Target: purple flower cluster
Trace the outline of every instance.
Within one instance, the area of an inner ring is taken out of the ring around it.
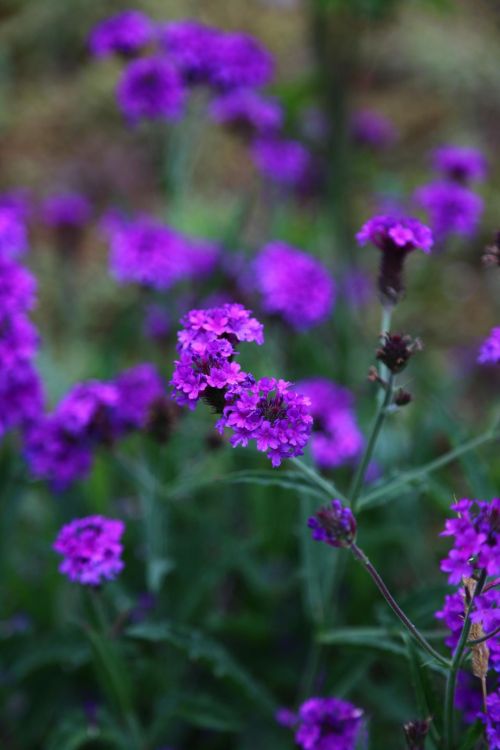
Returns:
[[[133,55],[145,47],[152,41],[155,32],[153,23],[145,14],[136,10],[126,10],[108,18],[96,25],[92,31],[89,40],[89,46],[91,53],[97,57],[102,57],[117,54],[127,57]]]
[[[452,509],[458,514],[458,518],[446,520],[445,529],[441,535],[454,537],[454,544],[448,555],[441,563],[441,569],[449,575],[449,582],[455,584],[460,582],[463,577],[471,577],[475,569],[484,569],[488,575],[500,575],[500,498],[495,498],[488,502],[476,500],[463,499],[452,505]]]
[[[219,257],[219,248],[211,242],[187,237],[154,219],[147,217],[141,217],[131,220],[113,218],[106,223],[105,229],[110,245],[110,263],[112,275],[121,283],[131,282],[162,290],[168,289],[174,284],[185,279],[205,276],[213,270]]]
[[[496,364],[500,362],[500,327],[496,327],[491,330],[490,334],[486,339],[481,346],[477,361],[481,364]]]
[[[356,537],[357,525],[351,510],[343,505],[338,499],[333,499],[329,506],[321,508],[313,516],[308,519],[308,526],[312,531],[313,540],[323,542],[334,547],[347,547],[351,546]]]
[[[242,383],[248,376],[234,360],[237,353],[236,347],[238,342],[245,341],[263,344],[263,326],[240,304],[226,304],[220,307],[203,310],[191,310],[181,321],[183,328],[178,335],[179,359],[176,361],[171,383],[174,389],[173,396],[178,403],[194,408],[201,395],[215,397],[217,392],[221,399],[221,406],[224,402],[224,389]]]
[[[299,330],[305,330],[325,320],[331,311],[334,300],[334,284],[329,272],[321,263],[309,255],[282,242],[277,241],[268,244],[261,250],[254,263],[254,267],[257,287],[262,296],[264,309],[269,313],[280,315],[292,327]]]
[[[409,217],[403,217],[384,215],[378,215],[366,222],[355,237],[360,245],[372,244],[382,251],[387,252],[407,253],[414,250],[419,249],[426,253],[430,253],[433,243],[432,233],[430,229],[416,219]]]
[[[300,391],[311,400],[310,411],[313,417],[313,433],[311,439],[311,449],[313,458],[319,467],[323,469],[335,468],[356,458],[362,449],[363,445],[363,437],[357,423],[353,408],[353,398],[349,390],[323,378],[316,378],[300,382],[298,386]]]
[[[164,57],[154,56],[155,57],[142,58],[132,61],[125,69],[118,85],[117,94],[118,104],[124,115],[130,123],[134,124],[143,119],[156,120],[178,120],[183,114],[186,95],[181,76],[174,64]]]
[[[16,206],[8,202],[0,206],[0,258],[5,259],[12,259],[17,258],[25,253],[28,248],[28,240],[26,227],[23,213],[18,210]]]
[[[479,223],[483,209],[483,202],[481,198],[464,186],[451,182],[441,181],[427,184],[422,186],[416,190],[414,197],[416,203],[425,210],[429,218],[429,222],[436,237],[442,241],[450,234],[469,236],[475,232]]]
[[[247,377],[242,383],[233,388],[229,388],[225,395],[226,403],[222,417],[216,427],[222,433],[226,427],[232,430],[231,446],[247,446],[250,440],[254,440],[259,451],[264,451],[274,467],[278,467],[284,459],[295,457],[303,454],[303,450],[310,437],[312,422],[312,418],[309,413],[309,399],[290,389],[290,383],[272,378],[263,378],[255,382]]]
[[[72,581],[91,586],[99,586],[107,580],[114,580],[122,570],[124,566],[122,559],[123,546],[120,541],[126,528],[121,520],[110,519],[97,515],[73,520],[61,529],[53,546],[54,550],[64,558],[59,569],[61,573],[65,575]]]
[[[351,124],[351,130],[353,139],[361,145],[366,146],[375,150],[382,150],[388,148],[394,144],[397,139],[398,134],[394,126],[390,120],[378,112],[371,110],[360,110],[354,114]]]
[[[285,139],[279,136],[266,135],[256,139],[252,146],[251,153],[254,163],[262,174],[271,181],[288,188],[300,189],[306,186],[312,170],[312,161],[310,153],[300,141]]]
[[[462,147],[451,145],[446,145],[435,150],[432,155],[432,159],[433,165],[436,171],[443,175],[446,179],[463,184],[469,183],[473,181],[481,181],[485,179],[487,171],[487,165],[485,157],[479,150],[468,147]]]
[[[161,379],[152,365],[142,364],[124,372],[113,382],[89,381],[75,385],[60,402],[52,413],[42,416],[25,432],[25,456],[33,476],[49,480],[56,489],[61,490],[69,486],[73,481],[84,478],[91,469],[94,449],[102,445],[110,445],[125,433],[144,427],[151,407],[164,391]]]
[[[86,197],[78,193],[72,192],[65,192],[52,195],[45,199],[42,205],[42,217],[45,224],[50,227],[56,229],[78,229],[85,225],[89,220],[91,215],[91,207],[89,202]]]
[[[220,96],[213,101],[210,108],[210,115],[216,123],[227,126],[243,134],[256,134],[271,133],[280,129],[283,119],[283,109],[277,100],[263,95],[251,89],[236,89]]]
[[[490,750],[500,750],[500,692],[488,696],[486,704],[487,712],[484,718],[486,726],[486,733]]]
[[[335,698],[326,698],[314,697],[305,701],[300,708],[297,715],[285,709],[281,711],[277,721],[283,725],[289,727],[296,726],[295,742],[304,750],[354,750],[359,737],[363,718],[363,711],[347,701]]]

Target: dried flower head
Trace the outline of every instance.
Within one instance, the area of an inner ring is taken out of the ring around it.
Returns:
[[[392,334],[388,332],[381,337],[381,345],[376,352],[376,358],[380,361],[393,373],[398,373],[405,369],[412,355],[421,350],[422,347],[419,339],[412,339],[410,336],[401,334]]]
[[[321,541],[335,547],[350,547],[355,540],[356,536],[357,526],[355,518],[350,509],[342,505],[341,501],[337,499],[333,499],[330,505],[319,509],[308,521],[309,528],[313,530],[313,539],[317,541]]]
[[[404,725],[404,730],[406,742],[408,750],[424,750],[426,738],[429,732],[432,719],[429,718],[424,720],[416,720],[408,722]]]

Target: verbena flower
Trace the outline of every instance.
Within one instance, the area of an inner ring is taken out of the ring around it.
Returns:
[[[36,280],[30,272],[15,262],[7,259],[0,258],[0,310],[5,314],[10,314],[29,311],[35,303],[37,285]]]
[[[256,285],[262,296],[264,309],[268,312],[282,316],[293,327],[299,330],[305,330],[323,321],[330,313],[333,305],[335,293],[334,283],[327,269],[318,261],[311,256],[282,242],[275,241],[268,244],[261,250],[254,263]]]
[[[120,432],[135,429],[142,429],[146,426],[153,404],[166,393],[163,382],[154,364],[144,363],[135,366],[123,372],[115,379],[114,384],[118,392],[118,403],[115,416],[113,420],[115,429]]]
[[[55,229],[67,229],[65,228],[77,229],[83,226],[89,221],[91,214],[91,207],[87,198],[80,193],[70,192],[65,192],[52,195],[46,198],[42,205],[42,217],[45,224]]]
[[[64,557],[59,570],[72,581],[91,586],[99,586],[107,580],[114,580],[123,569],[124,565],[122,559],[123,547],[121,543],[121,539],[125,530],[125,524],[120,520],[111,519],[96,515],[74,520],[61,529],[53,546],[55,551]]]
[[[295,140],[287,140],[280,137],[266,135],[256,139],[252,145],[251,154],[254,162],[261,173],[271,181],[290,188],[300,189],[308,179],[312,166],[311,155],[303,144]]]
[[[166,339],[171,329],[171,325],[170,318],[166,311],[159,305],[151,304],[146,308],[143,326],[143,330],[146,337],[158,341]]]
[[[283,119],[283,111],[281,105],[276,99],[265,96],[251,89],[238,89],[221,95],[214,100],[210,107],[210,115],[215,122],[229,127],[245,135],[269,133],[280,129]]]
[[[481,364],[495,364],[500,362],[500,327],[496,327],[491,330],[490,334],[486,339],[481,346],[477,361]]]
[[[184,80],[187,84],[209,83],[215,63],[215,49],[219,40],[220,32],[213,28],[193,20],[181,20],[167,23],[163,27],[160,34],[165,50],[181,72]]]
[[[486,713],[483,718],[483,720],[486,725],[486,734],[488,741],[489,750],[498,750],[500,747],[500,691],[489,695],[486,702]]]
[[[324,378],[316,378],[302,381],[297,384],[297,389],[311,400],[310,412],[313,417],[313,432],[311,438],[311,450],[313,458],[318,466],[324,469],[334,468],[351,461],[358,456],[363,446],[363,437],[357,423],[353,408],[353,397],[349,390],[340,386]]]
[[[485,179],[487,171],[487,164],[484,155],[477,149],[469,147],[463,147],[452,145],[446,145],[435,150],[432,155],[432,160],[434,168],[446,178],[464,184],[474,181],[481,181]]]
[[[0,435],[14,427],[27,428],[39,418],[43,408],[43,390],[40,378],[32,364],[28,361],[20,361],[12,368],[4,368],[0,370]]]
[[[0,258],[12,259],[18,257],[26,252],[28,248],[28,242],[27,231],[23,215],[14,207],[10,205],[0,206]]]
[[[379,112],[366,109],[354,113],[351,124],[351,130],[353,139],[360,144],[376,150],[386,149],[395,143],[398,135],[394,126],[390,120]]]
[[[182,116],[185,102],[185,90],[179,73],[173,64],[163,57],[149,57],[135,60],[128,64],[123,73],[118,86],[117,93],[118,104],[121,110],[130,123],[134,124],[143,119],[150,120],[177,120]]]
[[[441,535],[454,537],[454,544],[448,555],[441,563],[441,569],[449,574],[450,583],[459,583],[463,577],[471,577],[475,569],[484,569],[488,575],[498,575],[500,571],[500,498],[495,498],[488,502],[476,500],[462,499],[450,507],[458,513],[458,518],[446,520],[445,529]]]
[[[346,701],[335,698],[327,698],[313,697],[304,702],[298,711],[295,741],[304,750],[354,750],[360,733],[363,716],[363,711]]]
[[[415,202],[425,210],[429,218],[429,222],[436,237],[443,241],[450,234],[469,236],[475,232],[478,226],[483,209],[483,200],[467,188],[452,182],[435,182],[420,187],[414,194]]]
[[[118,219],[108,221],[105,228],[110,244],[110,264],[112,275],[121,283],[131,282],[163,290],[184,279],[195,278],[209,274],[214,268],[220,254],[219,248],[214,244],[205,240],[187,237],[154,219],[147,217],[140,217],[132,220]]]
[[[0,312],[0,363],[1,369],[7,369],[27,360],[32,359],[37,351],[39,340],[38,334],[34,326],[24,313],[15,310],[8,313],[6,309],[5,311]]]
[[[333,499],[329,506],[320,508],[308,521],[308,526],[312,531],[313,540],[324,542],[333,547],[347,547],[351,546],[356,537],[357,524],[351,510],[345,506],[337,499]]]
[[[153,23],[144,13],[136,10],[126,10],[110,17],[100,22],[93,28],[89,38],[89,50],[97,57],[103,57],[115,54],[130,56],[138,52],[152,41],[155,31]]]

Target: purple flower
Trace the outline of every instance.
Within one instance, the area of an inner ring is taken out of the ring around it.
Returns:
[[[26,312],[34,306],[35,302],[37,284],[33,275],[27,270],[15,262],[0,257],[0,309],[3,313],[10,314],[22,312]]]
[[[305,750],[354,750],[361,727],[363,711],[346,701],[334,698],[324,698],[314,697],[303,703],[298,712],[298,726],[295,737],[296,744]]]
[[[91,213],[91,207],[89,201],[82,195],[78,193],[69,192],[52,195],[43,202],[42,209],[42,214],[44,223],[49,226],[56,229],[77,229],[83,226],[89,221]]]
[[[354,307],[359,307],[367,304],[373,300],[373,286],[370,277],[362,271],[355,269],[346,273],[341,282],[341,291],[346,300]]]
[[[123,569],[124,564],[121,558],[123,550],[121,539],[125,529],[124,523],[120,520],[111,519],[96,515],[74,520],[62,528],[53,546],[54,550],[64,557],[59,570],[71,580],[85,585],[98,586],[107,580],[114,580]]]
[[[416,203],[426,211],[435,236],[443,241],[449,234],[469,236],[476,231],[483,209],[483,202],[480,197],[463,186],[450,182],[434,182],[421,187],[416,191],[414,196]]]
[[[215,52],[221,33],[213,28],[192,20],[182,20],[171,22],[165,25],[161,32],[161,36],[165,50],[181,72],[186,84],[209,83],[215,63]]]
[[[359,144],[378,150],[382,150],[392,146],[397,139],[398,134],[391,121],[383,115],[378,112],[371,110],[360,110],[354,114],[351,124],[352,136]]]
[[[0,206],[0,257],[8,259],[16,258],[26,252],[28,248],[27,232],[23,215],[14,207],[8,205]]]
[[[154,34],[154,27],[150,19],[140,11],[132,10],[126,10],[108,18],[97,24],[92,31],[89,40],[90,51],[97,57],[104,57],[115,53],[124,56],[132,55],[149,44]]]
[[[166,59],[161,57],[151,57],[134,60],[125,68],[117,90],[118,105],[126,117],[133,125],[142,119],[157,120],[176,120],[182,117],[185,99],[185,92],[181,77],[174,65]]]
[[[254,162],[263,175],[272,181],[287,187],[299,189],[306,183],[312,168],[311,155],[303,144],[294,140],[286,140],[279,137],[264,136],[255,140],[252,147],[252,157]]]
[[[481,346],[477,361],[481,364],[495,364],[500,362],[500,327],[496,327],[491,330],[490,334],[486,339]]]
[[[279,102],[275,99],[266,97],[251,89],[238,89],[219,96],[213,101],[210,108],[210,114],[213,120],[219,124],[228,126],[246,135],[267,133],[279,130],[283,120],[283,111]]]
[[[475,569],[485,569],[488,575],[498,575],[500,571],[500,498],[494,498],[489,502],[474,500],[462,499],[450,507],[458,513],[458,518],[446,520],[445,529],[441,535],[454,537],[454,544],[447,557],[441,562],[441,569],[449,574],[449,582],[455,584],[460,582],[463,577],[471,577]]]
[[[264,378],[256,382],[252,378],[248,378],[234,388],[228,388],[225,397],[226,403],[222,417],[217,424],[217,429],[222,433],[226,427],[231,429],[233,433],[230,441],[233,446],[247,446],[250,440],[254,440],[259,451],[264,451],[274,467],[279,466],[284,459],[302,455],[311,433],[312,418],[309,412],[309,400],[300,394],[290,390],[290,383],[272,378]]]
[[[153,404],[166,392],[160,375],[152,364],[144,363],[131,368],[120,374],[114,382],[118,392],[118,402],[115,410],[116,414],[114,421],[115,429],[121,432],[133,429],[143,429],[148,419]]]
[[[313,433],[311,439],[311,449],[313,458],[320,468],[326,469],[335,468],[354,459],[361,452],[363,445],[363,436],[359,429],[353,409],[353,397],[349,391],[324,378],[315,378],[300,382],[297,386],[301,392],[310,399],[311,403],[310,411],[313,417]]]
[[[24,457],[28,464],[31,474],[36,478],[48,480],[56,491],[65,489],[75,481],[84,479],[90,471],[92,464],[92,448],[88,440],[80,440],[65,431],[57,413],[43,416],[27,429],[24,436]]]
[[[335,292],[332,278],[326,268],[318,261],[309,255],[282,242],[277,241],[268,244],[261,250],[254,263],[257,287],[263,298],[263,305],[266,312],[280,315],[293,327],[299,330],[305,330],[325,320],[330,313],[333,305]]]
[[[500,747],[500,692],[488,695],[486,705],[486,714],[483,719],[486,725],[486,733],[488,740],[488,745],[490,750],[498,750]]]
[[[485,157],[479,150],[468,147],[462,147],[451,145],[446,145],[435,150],[432,155],[433,167],[447,179],[464,184],[474,181],[481,181],[485,179],[487,169],[487,165]]]
[[[256,87],[268,84],[274,74],[274,61],[270,54],[255,38],[248,34],[238,32],[221,34],[214,48],[215,57],[210,79],[213,86],[224,90],[248,87]]]
[[[333,547],[350,547],[356,538],[356,532],[357,528],[356,521],[350,509],[342,505],[341,500],[333,499],[330,505],[319,509],[308,521],[308,526],[312,531],[313,540],[324,542]]]
[[[148,338],[159,341],[165,340],[170,332],[171,326],[169,315],[167,313],[161,306],[152,304],[147,307],[143,327],[144,333]]]
[[[0,369],[4,370],[15,366],[20,362],[33,358],[38,347],[39,338],[36,329],[24,314],[19,312],[13,312],[9,314],[5,311],[0,313]]]
[[[56,412],[61,429],[75,439],[88,439],[107,442],[110,438],[110,428],[111,420],[114,409],[118,404],[120,395],[117,386],[111,383],[107,383],[95,380],[82,383],[75,385],[61,401],[58,406]]]
[[[26,428],[40,417],[43,407],[43,391],[41,382],[38,374],[29,361],[18,362],[15,367],[0,370],[0,435],[9,429],[16,427]]]
[[[219,248],[212,243],[204,240],[188,238],[154,219],[147,217],[140,217],[133,220],[114,220],[108,223],[106,228],[110,244],[110,265],[113,276],[121,283],[132,282],[163,290],[184,279],[208,275],[212,271],[219,257]]]

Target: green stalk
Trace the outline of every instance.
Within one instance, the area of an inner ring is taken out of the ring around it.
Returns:
[[[348,503],[348,501],[344,494],[330,481],[326,480],[318,473],[299,458],[296,457],[291,459],[291,460],[299,469],[304,475],[320,488],[333,498],[339,498],[343,503]]]

